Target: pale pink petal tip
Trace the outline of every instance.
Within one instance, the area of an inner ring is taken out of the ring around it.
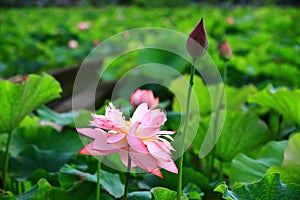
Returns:
[[[157,167],[156,169],[154,169],[151,173],[161,178],[163,178],[163,176],[161,172]]]

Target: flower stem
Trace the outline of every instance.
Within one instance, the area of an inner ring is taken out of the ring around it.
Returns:
[[[123,200],[127,200],[128,192],[129,180],[130,176],[131,164],[131,159],[129,153],[128,154],[128,161],[127,168],[126,177],[124,189],[124,195]]]
[[[8,189],[6,187],[7,180],[6,179],[8,175],[7,172],[8,174],[9,160],[9,149],[11,141],[12,136],[12,132],[8,134],[8,138],[6,144],[5,157],[4,164],[3,179],[3,188],[4,190]]]
[[[177,192],[177,200],[179,200],[181,199],[182,189],[182,181],[183,163],[183,154],[185,139],[186,132],[187,130],[190,112],[190,103],[191,93],[194,82],[195,67],[194,67],[196,60],[195,58],[193,61],[193,63],[191,66],[190,72],[189,89],[188,87],[187,102],[186,106],[185,119],[184,127],[183,129],[182,136],[179,153],[181,155],[179,158],[179,168],[178,175]]]
[[[96,195],[96,200],[100,200],[100,184],[101,170],[101,160],[96,161],[98,162],[97,165],[97,180]]]

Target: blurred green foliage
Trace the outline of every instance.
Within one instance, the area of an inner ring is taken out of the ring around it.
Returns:
[[[189,34],[200,18],[204,16],[209,42],[209,54],[222,72],[224,64],[218,57],[218,44],[226,38],[233,51],[233,57],[228,63],[228,83],[225,87],[226,93],[226,116],[220,137],[215,147],[215,153],[199,159],[204,138],[210,124],[216,117],[216,109],[210,96],[218,92],[219,84],[207,84],[197,73],[194,84],[195,98],[199,103],[192,108],[199,106],[201,119],[196,125],[191,117],[190,124],[195,128],[199,127],[195,138],[190,148],[185,152],[183,174],[184,199],[221,199],[221,195],[226,199],[253,199],[261,198],[261,192],[265,193],[267,199],[280,198],[296,199],[300,193],[299,176],[299,155],[300,133],[299,116],[300,57],[300,30],[296,24],[299,20],[298,8],[258,7],[215,8],[207,5],[176,8],[143,9],[136,7],[70,8],[33,8],[0,10],[1,29],[0,36],[0,72],[2,77],[9,77],[19,73],[39,72],[80,63],[94,47],[95,40],[103,41],[111,36],[129,29],[140,27],[163,27]],[[61,89],[54,79],[47,75],[39,78],[35,75],[30,75],[28,81],[18,86],[3,80],[0,85],[2,105],[2,130],[7,132],[14,129],[10,151],[9,185],[7,193],[0,191],[0,199],[95,199],[95,175],[97,160],[88,156],[76,155],[82,145],[75,130],[72,115],[76,114],[76,120],[87,126],[91,111],[84,110],[73,113],[57,113],[43,106],[35,112],[30,113],[42,104],[57,96]],[[180,74],[186,74],[187,62],[172,53],[153,49],[139,50],[120,57],[112,62],[104,80],[118,79],[132,67],[153,62],[173,67]],[[151,174],[131,174],[128,199],[163,199],[175,197],[177,175],[163,170],[163,180]],[[168,118],[164,128],[176,131],[182,117],[182,110],[172,91],[178,91],[178,100],[186,98],[185,77],[165,76],[163,68],[154,72],[157,79],[163,79],[169,87],[164,88],[149,84],[143,87],[153,89],[156,96],[165,101]],[[123,193],[124,173],[102,165],[101,184],[101,199],[110,199],[120,198]],[[7,142],[8,134],[0,134],[0,169],[3,170],[4,147]],[[79,30],[77,26],[82,21],[89,23],[90,27],[84,31]],[[78,48],[73,49],[68,47],[69,40],[78,40]],[[41,126],[42,121],[53,122],[52,126]],[[165,38],[156,38],[156,43],[165,42]],[[139,76],[145,78],[149,71],[145,70]],[[103,114],[105,105],[96,112]],[[223,106],[218,115],[225,115]],[[112,58],[108,57],[103,63],[109,63]],[[54,130],[57,126],[62,127],[60,131]],[[115,106],[123,105],[119,102],[115,101]],[[126,86],[126,93],[130,87]],[[216,185],[220,181],[227,181]],[[111,48],[118,49],[116,45]]]
[[[91,50],[96,46],[92,43],[103,41],[111,36],[129,29],[141,27],[161,27],[175,30],[188,35],[201,17],[205,18],[205,25],[208,33],[209,47],[208,52],[218,66],[223,66],[222,61],[218,59],[218,44],[226,38],[233,51],[233,56],[229,64],[229,83],[239,85],[249,82],[260,83],[262,87],[271,82],[275,85],[299,86],[300,67],[300,29],[296,26],[299,16],[298,8],[285,7],[281,8],[273,6],[265,7],[227,7],[217,8],[207,5],[178,8],[157,8],[117,7],[113,6],[98,8],[49,8],[2,9],[0,13],[1,30],[0,35],[0,76],[9,77],[17,74],[37,72],[81,63]],[[77,26],[81,22],[88,22],[91,26],[85,31],[79,30]],[[71,40],[76,40],[79,48],[73,49],[69,48],[67,43]],[[134,59],[126,66],[135,66],[138,62]]]

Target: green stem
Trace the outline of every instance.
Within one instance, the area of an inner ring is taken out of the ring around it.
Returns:
[[[196,58],[195,60],[194,58],[193,63],[191,66],[190,73],[189,87],[188,89],[187,100],[185,116],[184,128],[183,129],[181,142],[179,152],[180,155],[179,160],[178,182],[177,185],[177,200],[179,200],[181,199],[182,189],[182,181],[183,163],[183,154],[185,139],[186,132],[187,130],[190,112],[190,103],[191,93],[194,82],[195,67],[194,66],[196,62]]]
[[[7,180],[6,179],[8,175],[7,172],[8,174],[9,160],[9,149],[11,141],[12,136],[12,132],[10,133],[9,133],[6,145],[5,156],[4,164],[3,179],[3,189],[6,190],[7,188],[6,189],[6,184]]]
[[[131,164],[131,159],[129,153],[128,155],[128,161],[127,168],[126,177],[124,189],[124,195],[123,200],[127,200],[128,193],[129,181],[130,176]]]
[[[101,160],[96,161],[98,162],[97,165],[97,180],[96,195],[96,200],[100,200],[100,184],[101,170]]]

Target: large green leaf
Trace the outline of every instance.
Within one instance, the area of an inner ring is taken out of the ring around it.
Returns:
[[[65,199],[80,200],[84,199],[88,200],[92,200],[96,198],[96,194],[95,189],[96,189],[95,184],[88,182],[77,182],[73,187],[68,190],[61,188],[51,186],[47,180],[43,178],[39,180],[37,184],[32,187],[31,189],[19,196],[18,195],[18,199],[23,200],[28,200],[26,199],[35,200],[45,200],[43,199],[52,200]],[[110,200],[112,199],[109,195],[105,194],[104,193],[101,197],[101,198]]]
[[[154,200],[175,200],[177,196],[177,192],[175,192],[166,188],[162,187],[156,187],[152,189],[151,190],[151,191],[154,197]],[[188,200],[188,199],[184,194],[181,198],[181,200]]]
[[[248,100],[251,102],[256,103],[262,106],[275,109],[276,110],[283,115],[288,119],[291,121],[300,125],[300,89],[292,91],[285,88],[274,89],[270,85],[263,90],[254,95],[253,97]]]
[[[76,132],[68,130],[69,131],[58,132],[50,127],[40,127],[35,125],[33,126],[23,126],[19,127],[13,132],[11,146],[10,150],[12,155],[11,159],[10,170],[12,176],[19,178],[29,178],[35,170],[42,169],[54,173],[58,172],[61,167],[68,162],[71,158],[75,156],[82,146],[82,143]]]
[[[281,174],[281,178],[283,182],[293,182],[299,184],[300,184],[300,155],[300,133],[297,133],[291,137],[288,142],[288,145],[284,153],[284,157],[283,164],[280,166],[274,166],[270,168],[267,172],[270,173],[277,172]]]
[[[79,111],[74,111],[63,113],[58,113],[45,106],[43,106],[38,109],[37,110],[38,116],[39,114],[40,119],[49,121],[53,121],[54,122],[61,125],[68,125],[74,122],[73,118],[77,117],[79,115]]]
[[[196,96],[196,100],[191,101],[195,104],[191,106],[192,108],[198,104],[200,111],[201,115],[209,115],[212,111],[216,110],[217,103],[221,103],[217,100],[221,98],[222,90],[222,85],[214,85],[206,86],[203,82],[201,78],[195,75],[194,82],[193,90]],[[224,102],[226,104],[226,108],[232,110],[241,110],[247,101],[248,97],[252,95],[256,90],[255,86],[249,85],[244,85],[243,87],[239,88],[228,86],[225,87],[226,97],[226,102],[225,101],[218,107],[225,107]],[[174,111],[180,111],[180,105],[184,111],[185,105],[185,101],[181,101],[186,99],[187,95],[188,81],[188,77],[184,76],[186,77],[181,77],[174,80],[170,86],[174,90],[178,96],[174,99],[172,107]],[[212,103],[215,103],[214,108],[212,108]]]
[[[47,126],[38,126],[32,125],[34,126],[19,127],[15,130],[12,136],[11,147],[10,149],[12,156],[16,156],[20,152],[27,147],[33,145],[40,149],[45,150],[51,151],[51,150],[60,152],[64,152],[69,153],[69,152],[76,153],[82,148],[82,143],[76,131],[67,130],[60,132],[57,131],[51,127]]]
[[[0,199],[3,200],[17,200],[19,199],[12,194],[4,194],[0,193]]]
[[[216,155],[220,160],[228,161],[232,160],[235,155],[241,152],[248,152],[252,151],[261,146],[271,139],[271,136],[268,129],[267,125],[254,114],[250,113],[246,113],[239,111],[227,111],[226,116],[225,124],[220,137],[217,142],[216,149]]]
[[[182,185],[185,186],[191,183],[195,184],[196,185],[203,190],[206,190],[210,188],[209,184],[209,180],[205,175],[198,171],[192,168],[188,167],[184,167],[183,170],[183,176]],[[176,190],[177,186],[177,182],[173,180],[177,179],[177,177],[178,175],[167,171],[163,171],[163,179],[159,179],[155,176],[151,176],[154,178],[152,179],[148,179],[148,183],[149,181],[148,185],[153,186],[156,186],[154,185],[151,184],[155,182],[155,180],[161,181],[163,184],[159,185],[155,185],[158,186],[165,186],[171,189]],[[147,183],[147,180],[145,180],[146,181]]]
[[[0,115],[0,133],[11,132],[21,121],[25,116],[40,106],[56,98],[60,97],[61,88],[59,83],[52,77],[50,75],[44,74],[43,76],[33,75],[29,75],[28,80],[20,84],[14,84],[8,81],[0,81],[0,106],[1,110]]]
[[[226,93],[226,108],[229,109],[234,110],[238,110],[242,109],[247,101],[247,99],[253,95],[256,91],[256,87],[252,85],[243,85],[242,87],[238,88],[233,87],[225,85],[227,86],[225,87]]]
[[[81,200],[83,199],[88,200],[92,200],[96,199],[96,185],[90,182],[84,182],[80,181],[80,182],[75,183],[73,187],[67,190],[66,190],[62,188],[54,187],[49,191],[47,198],[48,197],[49,200],[70,199],[75,200]],[[101,198],[104,199],[108,199],[108,200],[112,199],[110,196],[104,195],[101,194]]]
[[[192,183],[193,184],[194,184],[200,188],[204,190],[208,189],[209,187],[209,179],[203,174],[197,170],[196,170],[192,168],[184,167],[183,170],[183,186],[185,186]]]
[[[187,184],[184,188],[183,191],[183,193],[189,198],[187,199],[194,200],[201,200],[204,195],[204,193],[200,190],[198,186],[192,183]]]
[[[79,180],[83,180],[95,183],[97,182],[97,175],[84,172],[81,171],[74,168],[69,165],[64,165],[61,169],[59,173],[59,181],[62,186],[63,187],[68,189],[68,188],[72,187],[75,182]],[[105,190],[109,192],[109,194],[110,194],[116,198],[120,198],[124,193],[124,185],[121,183],[120,178],[118,174],[114,174],[101,170],[101,176],[100,183]]]
[[[265,174],[268,168],[272,166],[278,166],[282,164],[283,158],[284,149],[285,149],[287,145],[287,141],[281,141],[279,142],[271,141],[262,148],[256,159],[250,157],[242,153],[236,155],[232,162],[230,176],[230,181],[232,185],[236,182],[244,183],[248,183],[260,180]]]
[[[268,141],[272,139],[267,126],[258,116],[253,113],[249,113],[238,111],[226,110],[226,116],[225,123],[220,136],[217,141],[216,148],[216,156],[220,159],[224,161],[231,161],[236,154],[243,152],[249,152],[255,150],[259,147],[263,145]],[[207,131],[209,126],[213,126],[215,124],[210,124],[212,120],[208,117],[202,118],[197,135],[195,139],[193,148],[198,149],[203,148],[202,144]],[[221,110],[219,115],[225,115],[225,111]],[[216,113],[212,113],[212,119],[215,119]],[[200,154],[201,155],[203,149],[201,149]],[[218,130],[220,127],[218,124]],[[212,134],[210,138],[213,138]]]
[[[48,183],[46,179],[43,178],[38,181],[36,185],[35,185],[30,189],[26,192],[21,195],[18,196],[18,199],[21,200],[28,200],[26,199],[35,200],[48,199],[47,196],[48,196],[48,192],[51,190],[52,186]]]
[[[227,185],[224,182],[217,185],[214,191],[219,192],[223,194],[223,198],[229,200],[252,200],[256,199],[265,200],[290,199],[299,199],[300,193],[300,186],[296,184],[282,184],[280,180],[280,175],[276,173],[272,174],[268,174],[260,181],[255,183],[243,185],[236,188],[232,190],[229,190]]]
[[[128,194],[128,200],[152,200],[151,196],[151,192],[147,191],[135,191],[137,192],[132,192]]]

